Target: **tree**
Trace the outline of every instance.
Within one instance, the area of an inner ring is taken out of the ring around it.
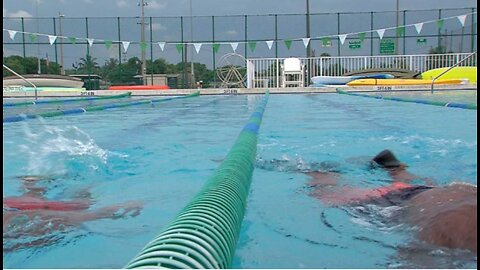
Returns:
[[[38,57],[27,57],[23,58],[23,57],[16,55],[11,56],[4,58],[4,64],[14,71],[20,74],[36,74],[38,70]],[[60,65],[54,62],[47,62],[46,59],[40,59],[41,70],[43,74],[60,74]],[[14,75],[5,69],[3,71],[3,76],[9,76]]]
[[[80,58],[80,63],[76,63],[72,65],[75,71],[74,73],[79,74],[86,73],[90,74],[94,74],[98,73],[99,69],[99,66],[97,62],[95,57],[94,59],[91,55],[87,54],[85,58]]]

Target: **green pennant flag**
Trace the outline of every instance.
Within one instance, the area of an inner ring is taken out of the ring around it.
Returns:
[[[252,52],[254,52],[256,47],[256,42],[252,41],[253,42],[248,42],[248,44]]]
[[[35,42],[37,39],[37,35],[32,33],[31,32],[29,36],[31,41],[31,42]]]
[[[396,32],[397,36],[403,36],[405,33],[405,27],[403,26],[398,27],[396,28]]]
[[[363,42],[365,40],[366,34],[365,32],[360,32],[362,33],[358,33],[358,36],[361,42]]]
[[[147,43],[145,42],[141,42],[139,43],[141,50],[141,51],[145,51],[147,47]]]
[[[324,37],[320,40],[322,41],[322,45],[324,46],[328,46],[330,43],[330,38],[328,37]]]
[[[184,46],[183,44],[176,44],[176,48],[178,53],[181,54],[183,52]]]
[[[214,53],[218,53],[220,46],[220,44],[213,43],[215,44],[212,45]]]
[[[74,37],[70,37],[68,38],[71,43],[74,44],[76,43],[76,38]]]
[[[284,42],[288,50],[290,50],[292,44],[292,40],[284,40]]]
[[[440,19],[436,21],[437,27],[440,29],[442,29],[444,25],[444,20],[442,19]]]
[[[105,42],[105,46],[108,50],[109,49],[112,47],[112,41],[108,40],[106,40]]]

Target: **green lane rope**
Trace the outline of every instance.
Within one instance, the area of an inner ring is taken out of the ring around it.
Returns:
[[[380,95],[373,96],[364,94],[353,93],[344,91],[339,89],[336,89],[337,93],[346,95],[355,96],[365,97],[379,99],[395,101],[404,102],[423,104],[438,106],[447,107],[451,107],[465,109],[477,110],[477,105],[475,104],[469,104],[450,102],[433,101],[417,99],[409,99],[394,97],[387,97]]]
[[[23,106],[36,105],[45,104],[66,103],[70,103],[86,101],[95,100],[117,99],[131,96],[131,92],[129,92],[122,94],[118,95],[102,96],[88,97],[84,97],[72,99],[54,100],[50,100],[30,101],[14,103],[3,103],[3,107],[16,107]]]
[[[73,114],[78,114],[87,112],[98,111],[114,108],[119,108],[133,106],[137,105],[150,104],[168,101],[172,100],[181,99],[198,96],[200,95],[200,91],[198,91],[191,94],[184,96],[170,98],[147,100],[141,100],[123,103],[115,103],[103,105],[78,108],[54,111],[35,114],[21,115],[16,115],[3,118],[3,123],[17,122],[40,117],[52,117]]]
[[[220,268],[230,268],[246,207],[246,201],[251,183],[256,153],[258,133],[269,95],[268,91],[260,102],[241,132],[225,159],[190,203],[183,209],[172,223],[152,241],[148,243],[134,259],[127,264],[126,268],[201,268],[205,269]]]

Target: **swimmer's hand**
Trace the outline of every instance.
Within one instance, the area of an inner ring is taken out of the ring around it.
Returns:
[[[138,216],[143,208],[143,203],[135,201],[134,201],[119,206],[116,211],[112,213],[112,218],[115,219]]]

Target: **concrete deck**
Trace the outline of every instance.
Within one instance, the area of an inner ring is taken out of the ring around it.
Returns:
[[[271,94],[298,94],[321,93],[335,93],[337,88],[344,91],[355,92],[381,92],[404,91],[431,91],[430,85],[419,85],[415,86],[409,85],[404,86],[373,86],[351,87],[347,86],[312,88],[258,88],[254,89],[240,88],[216,89],[182,89],[160,90],[139,90],[131,91],[133,96],[172,96],[187,95],[197,91],[202,95],[235,95],[258,94],[262,94],[269,90]],[[130,91],[95,90],[82,92],[74,91],[38,91],[38,97],[75,97],[102,96],[117,95]],[[463,85],[436,85],[434,90],[477,90],[477,84],[465,84]],[[30,91],[28,92],[3,91],[3,98],[30,98],[35,97],[35,93]]]

